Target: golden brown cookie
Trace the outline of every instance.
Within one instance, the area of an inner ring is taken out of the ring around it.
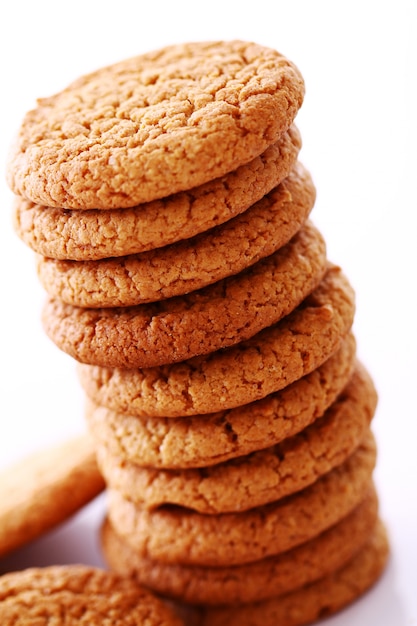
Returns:
[[[137,255],[93,261],[67,261],[38,257],[38,275],[43,286],[51,296],[70,304],[83,307],[108,307],[131,306],[184,294],[199,289],[243,270],[275,252],[291,239],[306,220],[314,204],[315,190],[310,176],[300,163],[280,185],[242,214],[224,224],[190,239]]]
[[[17,194],[46,206],[81,209],[105,209],[129,207],[191,188],[223,175],[250,161],[275,142],[291,125],[303,101],[304,85],[302,77],[295,65],[273,49],[244,41],[219,41],[178,44],[128,59],[80,78],[56,95],[39,100],[37,108],[26,114],[10,155],[7,176],[10,187]]]
[[[262,602],[232,606],[215,607],[198,610],[179,608],[178,613],[184,616],[187,626],[260,626],[302,626],[330,616],[356,600],[378,581],[384,570],[389,554],[389,545],[385,527],[379,522],[369,540],[358,554],[340,569],[319,580],[294,591]]]
[[[46,302],[43,312],[43,326],[48,336],[57,346],[80,362],[107,367],[152,367],[173,363],[218,350],[248,339],[264,328],[273,324],[289,313],[317,287],[326,270],[326,253],[324,240],[318,230],[309,221],[291,240],[286,246],[235,276],[230,276],[203,289],[163,301],[131,307],[88,309],[73,306],[51,298]]]
[[[101,530],[101,545],[106,561],[114,571],[126,576],[133,576],[140,583],[165,597],[192,604],[214,605],[244,603],[251,603],[287,593],[331,573],[342,566],[360,550],[367,540],[375,527],[378,511],[378,504],[375,489],[372,488],[363,501],[346,517],[316,537],[297,547],[277,555],[243,565],[218,567],[204,567],[167,564],[142,558],[116,534],[106,518]]]
[[[339,521],[350,512],[362,501],[370,487],[376,454],[374,438],[369,434],[357,450],[341,465],[333,469],[304,490],[273,503],[242,512],[213,515],[197,513],[184,508],[167,506],[153,511],[147,511],[113,490],[108,490],[108,517],[115,531],[141,556],[164,562],[190,565],[221,566],[247,563],[280,553],[311,539]]]
[[[146,509],[152,510],[167,505],[176,505],[207,514],[214,514],[242,511],[275,501],[310,485],[319,477],[343,462],[353,453],[365,436],[376,407],[377,398],[372,379],[364,368],[359,363],[346,388],[324,415],[299,434],[289,438],[271,448],[265,448],[246,456],[206,468],[182,470],[161,470],[135,465],[122,458],[109,455],[104,447],[97,445],[97,457],[99,466],[108,486],[112,489],[120,491],[125,497]]]
[[[317,368],[338,349],[351,328],[354,315],[354,292],[338,266],[330,265],[324,278],[311,295],[294,311],[276,324],[262,331],[250,339],[227,349],[171,365],[144,369],[111,368],[79,364],[80,381],[87,395],[98,404],[126,414],[142,416],[182,416],[215,412],[252,402],[281,389]]]
[[[225,222],[242,213],[262,198],[287,177],[295,163],[301,146],[301,139],[298,131],[293,125],[279,140],[258,157],[224,176],[189,190],[131,208],[103,211],[95,209],[84,211],[45,207],[16,196],[13,217],[15,231],[30,248],[44,256],[58,259],[91,260],[135,254],[168,245],[189,238]]]
[[[179,626],[184,623],[159,599],[133,581],[108,571],[82,565],[66,565],[41,568],[33,568],[6,574],[0,577],[0,623],[4,626],[68,626],[103,626],[107,624],[114,626]]]
[[[96,405],[87,399],[86,419],[98,447],[104,447],[111,455],[120,456],[133,463],[147,466],[173,469],[210,466],[273,445],[297,433],[320,417],[342,391],[353,372],[356,344],[353,335],[349,334],[338,351],[316,370],[281,390],[262,399],[243,406],[213,414],[171,418],[144,418],[118,413]]]
[[[97,467],[94,447],[90,437],[82,435],[65,442],[34,453],[2,471],[0,475],[0,554],[2,555],[31,541],[65,520],[100,493],[104,488],[104,481]]]

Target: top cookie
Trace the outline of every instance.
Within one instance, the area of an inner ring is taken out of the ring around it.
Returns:
[[[80,78],[61,92],[38,102],[38,107],[26,114],[10,156],[7,176],[10,187],[17,194],[46,206],[80,209],[105,209],[129,207],[202,184],[233,170],[260,154],[288,129],[302,104],[304,93],[303,79],[297,68],[277,51],[254,43],[241,41],[218,41],[189,43],[170,46],[117,63]]]

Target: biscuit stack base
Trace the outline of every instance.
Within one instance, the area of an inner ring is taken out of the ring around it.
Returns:
[[[173,605],[190,626],[300,626],[339,610],[363,594],[381,575],[389,552],[386,534],[378,515],[378,498],[372,479],[377,453],[371,425],[378,400],[371,376],[357,359],[352,327],[355,309],[353,289],[340,268],[327,259],[325,241],[309,217],[316,201],[313,180],[298,159],[302,139],[293,122],[304,96],[302,77],[292,64],[274,51],[240,41],[173,47],[108,68],[73,84],[67,91],[41,103],[39,110],[24,122],[22,136],[35,138],[38,120],[51,119],[48,156],[56,150],[60,182],[45,183],[46,160],[31,170],[26,147],[11,160],[9,180],[16,194],[15,230],[38,255],[39,278],[49,295],[43,318],[48,337],[79,362],[80,381],[87,399],[86,419],[95,442],[97,459],[108,488],[108,508],[101,532],[103,552],[111,568],[140,582]],[[61,141],[54,132],[67,118],[79,145],[101,136],[103,158],[94,160],[90,143],[87,161],[63,171]]]

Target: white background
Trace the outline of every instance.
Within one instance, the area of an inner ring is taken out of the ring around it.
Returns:
[[[354,325],[360,356],[374,377],[380,398],[374,426],[378,444],[378,463],[375,475],[380,496],[382,514],[389,530],[393,553],[387,571],[378,585],[357,604],[326,622],[335,626],[361,625],[402,626],[417,624],[417,487],[417,407],[417,338],[415,317],[417,137],[416,128],[417,12],[414,0],[332,2],[323,0],[232,2],[213,0],[206,3],[182,0],[162,2],[77,0],[70,2],[17,0],[2,4],[0,19],[1,71],[0,159],[3,172],[7,150],[25,112],[34,106],[36,98],[50,95],[81,74],[132,55],[172,43],[188,40],[242,38],[277,48],[297,64],[304,76],[308,93],[297,120],[303,139],[302,160],[312,173],[319,193],[312,217],[325,236],[330,260],[341,265],[357,292],[357,311]],[[83,429],[83,397],[75,373],[75,364],[45,337],[39,321],[44,295],[37,281],[32,253],[14,234],[11,223],[11,195],[1,175],[0,180],[1,331],[1,397],[0,468],[34,449],[60,440]],[[102,496],[60,529],[0,563],[1,570],[32,565],[76,561],[102,564],[97,544],[97,529],[106,506]]]

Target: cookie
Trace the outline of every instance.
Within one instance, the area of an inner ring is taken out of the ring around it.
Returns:
[[[175,505],[206,514],[213,514],[243,511],[275,501],[306,487],[348,458],[364,438],[376,408],[376,393],[372,380],[366,370],[359,363],[352,378],[344,391],[324,415],[300,433],[271,448],[266,448],[228,462],[198,469],[178,470],[162,470],[134,465],[122,458],[109,455],[105,448],[97,445],[97,457],[99,466],[108,486],[112,489],[120,491],[125,497],[146,509],[151,510],[168,505]]]
[[[290,127],[302,103],[304,95],[304,80],[295,65],[275,50],[249,42],[237,41],[217,41],[178,44],[137,56],[81,77],[58,94],[39,100],[37,108],[26,114],[9,157],[7,180],[13,192],[35,202],[53,207],[80,209],[106,209],[130,207],[200,185],[228,173],[259,155]]]
[[[235,276],[231,276],[197,291],[163,301],[131,307],[90,309],[69,305],[50,297],[43,308],[43,324],[46,334],[62,350],[80,362],[107,367],[149,368],[181,361],[212,352],[246,340],[291,312],[318,285],[326,270],[326,253],[324,240],[319,232],[311,223],[307,223],[283,248]]]
[[[140,418],[126,414],[118,413],[87,400],[85,417],[98,447],[105,448],[110,455],[121,457],[136,464],[158,468],[176,469],[194,467],[205,467],[232,459],[275,444],[299,432],[320,417],[342,391],[353,372],[356,346],[354,336],[349,334],[338,351],[317,369],[282,390],[255,402],[228,410],[212,414],[173,418]]]
[[[224,176],[189,190],[131,208],[102,211],[96,210],[81,211],[47,207],[35,204],[19,196],[15,197],[13,220],[15,231],[24,242],[36,252],[49,258],[83,261],[130,255],[172,244],[180,240],[189,238],[225,222],[242,213],[268,193],[288,176],[296,161],[301,145],[300,133],[293,125],[279,140],[258,157]]]
[[[224,224],[190,239],[137,255],[93,261],[63,261],[42,257],[38,258],[38,275],[45,290],[53,297],[70,304],[83,307],[108,307],[129,306],[156,301],[191,292],[238,273],[275,252],[292,238],[306,220],[314,204],[315,190],[310,176],[299,163],[280,185],[242,214]]]
[[[69,626],[100,626],[110,623],[114,626],[180,626],[184,623],[158,598],[132,581],[114,573],[83,565],[66,565],[41,568],[33,568],[6,574],[0,577],[0,623],[4,626]]]
[[[0,503],[0,555],[4,555],[36,538],[65,520],[100,493],[104,488],[104,481],[97,467],[94,447],[89,437],[81,435],[70,440],[35,453],[4,469],[0,475],[0,488],[2,496]]]
[[[347,516],[330,528],[311,540],[281,554],[243,565],[218,567],[185,566],[176,564],[167,564],[142,558],[123,541],[114,531],[108,520],[104,521],[101,531],[101,544],[105,560],[113,570],[125,576],[132,576],[140,583],[165,597],[192,604],[213,605],[244,603],[251,603],[286,593],[325,576],[340,568],[361,549],[369,537],[376,524],[378,509],[377,496],[373,487],[363,501]]]
[[[342,340],[350,330],[354,315],[354,292],[339,267],[330,265],[326,274],[318,287],[298,308],[278,323],[262,331],[250,339],[224,350],[171,365],[144,369],[113,368],[79,364],[78,370],[81,384],[87,395],[98,404],[126,414],[142,416],[182,416],[216,412],[252,402],[281,389],[317,368],[339,348]]]
[[[168,563],[191,565],[219,566],[243,564],[283,552],[313,538],[339,521],[350,512],[362,501],[370,487],[376,454],[373,437],[370,433],[357,450],[341,465],[335,468],[305,489],[279,501],[243,512],[212,515],[201,514],[179,507],[166,506],[154,511],[147,511],[124,497],[118,491],[108,490],[108,517],[115,531],[141,556]]]
[[[178,612],[184,616],[187,626],[260,626],[302,626],[330,616],[361,597],[368,589],[378,581],[386,566],[389,554],[389,544],[385,527],[379,522],[370,538],[361,551],[340,569],[319,580],[287,594],[261,602],[234,606],[215,607],[198,610],[179,608]]]

